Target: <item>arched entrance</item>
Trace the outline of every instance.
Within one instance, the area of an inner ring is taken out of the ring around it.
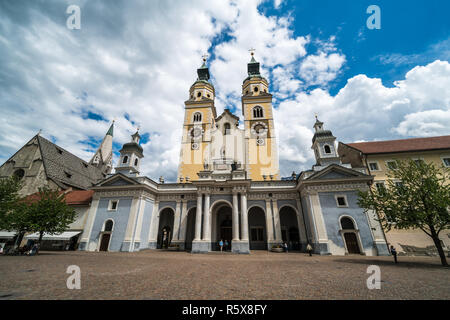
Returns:
[[[361,254],[360,244],[358,239],[357,232],[358,232],[352,219],[344,216],[340,220],[341,228],[341,232],[343,236],[346,249],[347,254]]]
[[[187,217],[186,228],[185,249],[186,250],[190,251],[192,248],[192,242],[195,236],[195,228],[196,212],[196,208],[191,208],[188,212]]]
[[[282,237],[282,241],[287,243],[289,250],[300,250],[301,248],[297,215],[296,211],[290,206],[285,206],[280,209],[279,214],[281,227]]]
[[[106,220],[103,226],[103,230],[101,234],[100,244],[99,251],[108,251],[109,249],[110,241],[112,234],[114,224],[113,221],[109,219],[110,220]]]
[[[250,250],[267,250],[267,235],[266,228],[265,213],[263,209],[257,206],[249,208],[248,214],[249,236],[249,242]]]
[[[232,230],[232,209],[230,205],[226,203],[220,203],[213,206],[212,213],[212,228],[211,241],[213,242],[212,246],[212,250],[220,250],[219,241],[223,239],[224,245],[224,250],[231,250],[231,242],[233,237]],[[225,247],[226,242],[229,244]]]
[[[160,249],[164,248],[165,249],[169,246],[172,238],[173,234],[174,213],[173,209],[169,208],[164,208],[160,213],[158,233],[158,239],[157,248]]]

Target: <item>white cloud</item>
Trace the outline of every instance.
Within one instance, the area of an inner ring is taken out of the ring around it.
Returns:
[[[436,136],[449,134],[450,114],[450,110],[441,110],[431,110],[413,113],[405,116],[404,119],[394,130],[401,135],[406,136]]]
[[[265,77],[272,82],[275,105],[275,117],[282,174],[289,175],[293,170],[306,169],[313,163],[311,140],[315,111],[339,139],[347,142],[360,140],[389,139],[393,135],[408,136],[421,135],[420,131],[435,134],[449,133],[445,125],[450,104],[450,67],[448,62],[440,61],[414,68],[392,88],[384,87],[380,80],[358,75],[350,79],[337,95],[331,96],[326,88],[339,73],[345,62],[345,56],[336,49],[334,37],[322,42],[316,39],[320,49],[313,55],[307,55],[306,45],[313,40],[307,35],[294,36],[291,17],[266,16],[257,10],[260,0],[173,2],[119,2],[113,6],[107,1],[78,1],[82,11],[82,30],[68,30],[65,23],[67,2],[55,1],[33,2],[11,6],[0,3],[0,85],[0,105],[2,109],[0,120],[0,161],[5,160],[42,128],[44,137],[55,138],[56,143],[87,160],[92,156],[92,148],[84,142],[102,138],[113,119],[117,120],[114,133],[114,143],[126,143],[139,124],[141,134],[150,133],[150,140],[143,145],[145,158],[142,163],[142,173],[156,179],[162,174],[169,181],[175,181],[179,157],[184,102],[188,97],[189,86],[196,80],[196,69],[201,63],[201,55],[210,49],[213,42],[227,34],[213,49],[215,59],[210,62],[210,70],[217,93],[216,105],[219,113],[226,107],[234,107],[239,116],[241,85],[247,74],[246,66],[250,58],[248,50],[253,46]],[[101,115],[109,121],[85,119],[88,111]],[[322,87],[308,92],[301,91],[312,84]]]
[[[308,93],[300,92],[294,98],[283,101],[275,111],[275,117],[280,147],[280,167],[284,176],[288,175],[294,170],[309,168],[314,161],[314,156],[311,150],[311,138],[313,134],[314,113],[318,113],[320,120],[325,122],[324,126],[332,131],[339,141],[348,142],[377,140],[450,134],[450,77],[450,63],[438,60],[425,66],[419,66],[412,69],[405,75],[405,79],[396,82],[394,87],[385,87],[379,79],[373,79],[363,75],[358,75],[348,80],[346,85],[333,97],[325,89],[316,89]]]
[[[330,82],[335,79],[342,67],[345,62],[345,56],[341,54],[337,53],[332,53],[328,54],[324,52],[320,52],[316,55],[311,55],[307,56],[301,64],[300,69],[300,75],[306,82],[309,86],[316,85],[325,86]]]

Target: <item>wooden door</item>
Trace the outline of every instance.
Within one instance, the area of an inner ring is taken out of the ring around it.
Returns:
[[[108,251],[108,249],[110,238],[111,235],[108,233],[106,233],[102,235],[102,237],[100,247],[100,251]]]
[[[346,243],[347,249],[349,254],[360,254],[360,252],[356,235],[355,233],[345,233],[344,236]]]

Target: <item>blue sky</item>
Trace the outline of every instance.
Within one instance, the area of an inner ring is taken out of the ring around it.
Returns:
[[[121,145],[129,140],[132,133],[140,126],[145,157],[142,163],[142,173],[156,179],[162,174],[169,181],[175,181],[179,157],[184,102],[188,97],[189,86],[195,81],[202,54],[209,52],[208,63],[216,91],[216,106],[219,114],[228,107],[241,117],[240,87],[246,75],[246,64],[250,59],[248,48],[256,48],[255,58],[261,62],[263,72],[270,82],[270,90],[274,97],[274,115],[278,138],[281,175],[310,168],[315,161],[310,147],[315,112],[340,141],[346,142],[442,135],[450,134],[450,20],[446,16],[450,10],[448,1],[294,1],[290,0],[176,1],[121,1],[51,0],[30,2],[6,0],[0,2],[0,77],[0,162],[4,161],[41,129],[43,135],[86,160],[90,158],[109,127],[112,120],[116,120],[114,135],[115,162]],[[81,7],[81,30],[69,30],[66,26],[66,9],[71,3]],[[378,5],[381,10],[381,30],[369,30],[366,26],[368,5]]]

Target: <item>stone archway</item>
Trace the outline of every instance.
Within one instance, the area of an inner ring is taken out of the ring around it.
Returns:
[[[354,220],[348,216],[342,216],[340,219],[341,230],[340,231],[343,237],[344,245],[346,250],[346,254],[362,254],[362,246],[358,234],[359,230],[357,229],[356,224]]]
[[[188,251],[192,250],[192,242],[195,237],[195,229],[196,211],[196,207],[189,209],[187,216],[186,228],[185,245],[185,250],[189,250]]]
[[[159,221],[157,244],[157,248],[160,249],[167,248],[170,244],[173,234],[174,216],[174,212],[172,208],[166,208],[161,210],[160,214]]]
[[[266,226],[265,211],[261,208],[257,206],[249,208],[248,213],[249,239],[250,250],[267,250],[267,233]]]
[[[211,250],[220,250],[219,243],[220,240],[223,240],[225,247],[225,242],[228,242],[228,246],[223,249],[229,250],[231,249],[232,235],[232,208],[227,202],[222,202],[212,206],[211,214],[212,212],[211,231],[212,231],[211,238],[212,245]]]
[[[285,206],[280,209],[279,213],[282,237],[282,241],[287,243],[290,250],[301,250],[301,245],[300,241],[299,228],[296,211],[292,207],[288,206]]]

